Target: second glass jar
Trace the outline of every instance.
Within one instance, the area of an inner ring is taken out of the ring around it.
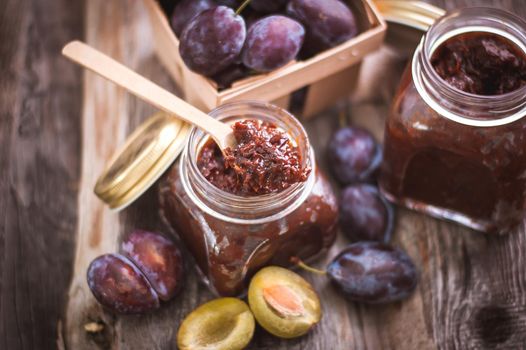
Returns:
[[[526,23],[513,15],[496,9],[480,8],[466,8],[449,14],[434,24],[425,35],[403,77],[386,123],[384,159],[380,179],[381,191],[392,201],[437,217],[452,220],[480,231],[498,233],[508,233],[523,219],[526,200],[526,85],[505,94],[489,95],[478,95],[462,91],[449,84],[438,75],[431,63],[433,53],[441,43],[460,34],[483,33],[494,34],[512,42],[524,54],[526,50]],[[489,55],[495,53],[488,45]]]

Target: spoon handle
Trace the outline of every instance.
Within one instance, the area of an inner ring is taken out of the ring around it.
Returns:
[[[62,54],[73,61],[120,86],[131,93],[155,106],[160,109],[171,114],[175,114],[179,118],[196,126],[210,134],[216,141],[221,146],[225,144],[225,140],[232,134],[232,129],[228,125],[216,120],[205,113],[125,66],[99,51],[84,43],[79,41],[72,41],[63,48]]]

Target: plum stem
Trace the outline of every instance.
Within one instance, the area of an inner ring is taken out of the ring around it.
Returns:
[[[251,1],[252,0],[245,0],[239,7],[236,11],[235,13],[236,15],[240,15],[241,13],[245,8]]]
[[[338,115],[338,119],[340,128],[344,128],[344,127],[348,126],[348,106],[346,102],[342,107],[341,105],[339,111]]]
[[[324,270],[323,270],[311,267],[306,264],[300,259],[299,258],[294,256],[290,258],[290,261],[294,264],[303,269],[309,272],[319,275],[324,275],[324,276],[328,273]]]

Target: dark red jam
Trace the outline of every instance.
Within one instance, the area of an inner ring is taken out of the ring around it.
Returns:
[[[433,108],[424,100],[415,83],[414,71],[409,68],[403,76],[386,124],[384,147],[384,157],[380,179],[380,185],[384,193],[391,199],[412,208],[436,216],[453,220],[481,231],[503,233],[509,232],[522,221],[526,204],[524,197],[526,192],[526,120],[521,118],[514,122],[492,127],[471,126],[449,119]],[[495,100],[526,85],[526,54],[510,40],[501,36],[485,32],[471,32],[451,37],[437,48],[431,58],[432,66],[445,83],[471,94],[491,96]],[[445,94],[437,93],[436,103],[442,106],[454,105],[463,110],[463,116],[482,120],[493,116],[491,106],[467,104],[453,99]]]
[[[234,131],[238,144],[225,158],[214,141],[207,141],[201,149],[197,149],[196,166],[208,181],[198,181],[197,174],[187,170],[193,157],[185,157],[169,169],[159,184],[160,215],[176,232],[191,252],[199,268],[212,290],[223,296],[237,296],[243,293],[252,275],[266,265],[290,266],[292,257],[308,260],[327,250],[336,238],[338,218],[337,200],[327,179],[315,165],[311,154],[306,154],[288,134],[271,123],[247,120],[234,124]],[[304,183],[291,195],[280,191],[300,181]],[[230,198],[220,191],[206,191],[215,187],[248,198]],[[261,207],[243,204],[255,201],[261,202]],[[266,193],[273,193],[273,196],[259,196]],[[306,162],[315,170],[305,167]]]
[[[280,192],[296,183],[306,181],[311,169],[303,166],[302,156],[297,146],[293,144],[288,134],[278,129],[276,125],[272,123],[252,120],[237,121],[233,126],[233,131],[238,145],[233,149],[228,148],[225,152],[225,158],[215,142],[211,139],[203,146],[198,157],[197,164],[200,171],[210,183],[223,190],[237,195],[248,196]]]
[[[161,216],[168,225],[176,231],[193,256],[200,270],[212,289],[218,294],[224,296],[236,296],[241,294],[248,284],[251,276],[262,267],[269,265],[291,266],[291,257],[297,257],[307,261],[328,249],[336,238],[338,218],[337,200],[326,177],[317,169],[312,173],[315,183],[305,199],[297,209],[278,219],[262,223],[240,224],[222,220],[203,211],[195,203],[185,190],[178,166],[172,166],[160,183],[159,192]],[[287,210],[286,204],[280,210]],[[247,211],[246,215],[252,214]]]
[[[443,43],[434,51],[431,60],[431,64],[440,77],[456,88],[469,93],[479,95],[499,95],[514,91],[526,85],[526,55],[517,45],[507,38],[496,34],[485,32],[470,32],[454,36]]]

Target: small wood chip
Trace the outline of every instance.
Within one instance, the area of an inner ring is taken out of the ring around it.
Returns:
[[[297,317],[305,315],[305,310],[301,302],[301,297],[289,287],[284,285],[274,285],[263,289],[263,296],[267,304],[282,317]]]
[[[95,322],[91,322],[84,325],[84,327],[85,331],[89,333],[97,333],[101,332],[104,328],[104,325],[101,323]]]

